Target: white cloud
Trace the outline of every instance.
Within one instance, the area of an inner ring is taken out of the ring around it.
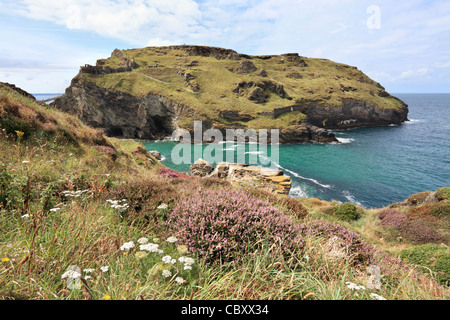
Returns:
[[[195,30],[202,15],[196,2],[192,0],[172,0],[168,1],[156,0],[119,0],[115,1],[99,0],[69,0],[65,1],[45,0],[22,0],[23,7],[15,12],[29,18],[48,21],[64,26],[69,29],[92,31],[104,36],[121,39],[133,43],[145,43],[156,34],[161,37],[169,38],[174,34],[181,36]]]
[[[421,81],[438,75],[447,82],[449,62],[450,1],[433,0],[429,1],[416,0],[396,2],[389,0],[272,0],[87,0],[17,0],[19,1],[0,1],[2,15],[6,12],[38,20],[40,27],[47,28],[51,24],[60,31],[64,29],[69,37],[56,36],[45,40],[46,44],[53,42],[46,51],[44,46],[31,45],[33,31],[23,31],[24,36],[13,37],[5,34],[0,37],[0,45],[5,52],[0,52],[0,57],[16,57],[15,52],[20,52],[17,60],[31,56],[36,60],[43,60],[44,64],[54,60],[61,64],[78,66],[108,56],[115,46],[130,47],[161,46],[186,43],[230,48],[245,54],[276,54],[296,51],[303,56],[325,58],[355,66],[371,75],[382,84],[386,82],[403,84],[409,81]],[[370,5],[376,5],[380,7],[381,29],[369,29],[366,24],[371,15],[366,12]],[[105,46],[96,45],[96,49],[89,48],[89,38],[92,44],[98,39],[105,42]],[[72,36],[82,38],[72,44]],[[68,48],[53,50],[59,44]],[[24,37],[30,44],[24,47]]]
[[[409,70],[402,72],[398,78],[400,80],[411,79],[418,78],[422,78],[432,72],[432,70],[427,68],[418,68],[420,69],[410,70]]]

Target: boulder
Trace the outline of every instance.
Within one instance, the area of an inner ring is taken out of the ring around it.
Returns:
[[[255,72],[257,69],[254,64],[250,61],[247,60],[240,63],[239,67],[235,68],[234,70],[235,72],[245,74]]]
[[[154,150],[152,151],[147,152],[150,153],[155,159],[160,160],[162,159],[161,156],[160,152]]]
[[[188,174],[192,176],[203,177],[210,175],[210,174],[214,169],[214,168],[210,163],[203,159],[198,159],[195,163],[191,165],[189,169]]]
[[[291,180],[289,176],[284,175],[283,171],[275,169],[261,167],[242,164],[223,162],[218,163],[215,169],[210,172],[210,174],[204,175],[204,171],[202,171],[203,165],[207,164],[212,167],[211,165],[202,159],[201,159],[192,165],[189,171],[189,174],[201,177],[210,177],[229,180],[232,183],[265,189],[273,193],[288,195],[291,187]]]

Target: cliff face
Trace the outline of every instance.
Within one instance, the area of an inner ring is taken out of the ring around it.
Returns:
[[[402,103],[400,107],[396,109],[386,109],[378,108],[364,101],[349,99],[345,99],[340,107],[324,107],[323,105],[313,104],[308,105],[303,111],[308,117],[309,123],[326,128],[333,129],[342,129],[365,126],[376,126],[394,124],[400,124],[407,120],[408,109],[406,104]]]
[[[171,46],[126,50],[115,50],[110,58],[98,60],[96,66],[84,65],[63,96],[52,103],[58,108],[76,115],[85,123],[96,128],[103,128],[107,135],[129,138],[157,139],[170,135],[173,130],[179,127],[192,130],[193,120],[201,120],[207,128],[276,129],[280,129],[280,142],[285,143],[295,143],[312,141],[325,142],[338,141],[327,129],[379,125],[398,124],[407,120],[408,109],[406,104],[386,92],[382,86],[366,76],[356,68],[322,59],[312,59],[293,54],[265,56],[250,56],[241,54],[229,49],[198,46]]]
[[[54,103],[59,109],[75,115],[86,124],[92,127],[103,129],[106,135],[111,136],[127,138],[150,139],[161,139],[171,134],[176,128],[176,119],[185,115],[189,115],[192,111],[188,107],[174,102],[162,96],[156,95],[147,95],[139,98],[127,93],[107,90],[98,86],[93,83],[83,81],[79,78],[75,78],[63,96],[57,99]]]

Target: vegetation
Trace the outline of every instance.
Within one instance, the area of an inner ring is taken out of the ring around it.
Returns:
[[[180,104],[188,106],[195,111],[195,120],[209,120],[216,123],[227,124],[227,120],[219,117],[220,111],[233,110],[251,117],[251,119],[232,121],[245,127],[254,128],[280,128],[297,123],[307,118],[301,110],[275,117],[260,115],[260,113],[271,112],[276,108],[298,105],[303,106],[312,101],[331,107],[341,106],[344,99],[350,98],[363,101],[383,109],[397,109],[402,105],[398,100],[385,92],[382,86],[354,67],[324,59],[316,59],[298,56],[281,55],[275,56],[242,56],[240,60],[218,59],[212,56],[191,56],[180,47],[148,47],[139,49],[119,50],[121,56],[134,60],[135,64],[131,72],[100,74],[80,73],[77,77],[107,89],[122,92],[140,97],[150,94],[160,95]],[[99,60],[101,67],[120,68],[124,62],[114,53],[110,58]],[[192,119],[185,117],[180,125],[185,128],[192,124]],[[250,70],[241,70],[244,63],[251,64]]]
[[[75,118],[27,98],[8,88],[0,85],[0,287],[0,299],[84,299],[88,300],[111,299],[356,299],[449,299],[449,290],[444,279],[448,273],[448,253],[439,246],[432,258],[412,258],[411,253],[399,254],[401,250],[419,250],[420,246],[408,241],[384,240],[385,226],[378,217],[379,210],[366,210],[357,220],[324,214],[323,209],[329,207],[346,208],[344,216],[354,213],[353,206],[332,204],[318,199],[297,199],[274,195],[261,190],[239,188],[221,180],[195,178],[167,169],[147,153],[140,142],[103,137],[99,131],[86,127]],[[429,216],[436,220],[448,215],[447,209],[424,203],[414,206],[406,205],[394,211],[413,219],[420,218],[434,226],[435,221],[418,209],[423,207],[440,212]],[[432,272],[420,270],[414,265],[426,265]]]

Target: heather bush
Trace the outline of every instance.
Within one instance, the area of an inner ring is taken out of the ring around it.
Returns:
[[[450,255],[448,251],[447,247],[441,245],[433,244],[425,244],[401,251],[399,255],[401,259],[405,260],[413,264],[421,266],[428,268],[436,273],[437,280],[442,284],[448,286],[450,283]],[[428,272],[428,270],[426,269],[423,271]]]
[[[415,243],[423,244],[425,243],[438,242],[443,241],[443,237],[438,233],[434,229],[430,223],[422,219],[413,219],[392,209],[386,209],[381,211],[378,216],[381,220],[380,225],[393,228],[399,232],[401,236]],[[389,214],[386,214],[387,210],[389,210]]]
[[[110,156],[113,160],[116,160],[117,158],[117,152],[113,147],[102,145],[96,145],[95,148],[101,152],[105,154]]]
[[[382,226],[386,226],[391,227],[398,229],[402,228],[410,219],[410,218],[405,215],[400,213],[401,212],[394,212],[392,213],[384,216],[381,221],[380,223]]]
[[[439,234],[433,227],[433,226],[422,219],[411,219],[404,223],[399,229],[402,235],[406,238],[410,240],[414,243],[420,244],[431,243],[439,243],[444,241],[444,237]]]
[[[162,177],[172,179],[188,179],[192,177],[188,175],[187,174],[182,172],[178,172],[168,168],[162,167],[164,168],[158,168],[157,170],[157,174]]]
[[[204,257],[207,263],[216,264],[226,262],[238,262],[248,253],[260,249],[265,245],[270,246],[275,245],[288,258],[292,254],[303,247],[303,242],[296,228],[286,215],[271,206],[266,202],[253,198],[246,194],[237,190],[222,189],[217,191],[209,190],[204,190],[193,196],[180,199],[167,219],[166,224],[171,234],[175,234],[180,241],[189,248],[189,252],[196,252],[199,256]]]
[[[337,223],[328,222],[328,221],[316,220],[299,226],[303,235],[320,237],[327,239],[337,238],[343,242],[347,248],[351,262],[354,264],[362,264],[367,265],[375,262],[374,258],[375,250],[371,245],[367,243],[356,233],[348,229]]]
[[[390,208],[387,208],[380,210],[377,215],[377,216],[379,219],[383,219],[387,216],[395,214],[399,214],[400,212],[398,210]]]
[[[137,222],[145,222],[153,219],[160,218],[165,219],[165,213],[173,207],[174,200],[177,196],[176,190],[167,182],[156,181],[151,179],[145,179],[147,180],[134,181],[121,184],[105,193],[102,197],[109,200],[126,200],[129,207],[127,216],[125,215],[129,220]],[[157,208],[163,204],[167,205],[166,209],[162,210]]]

